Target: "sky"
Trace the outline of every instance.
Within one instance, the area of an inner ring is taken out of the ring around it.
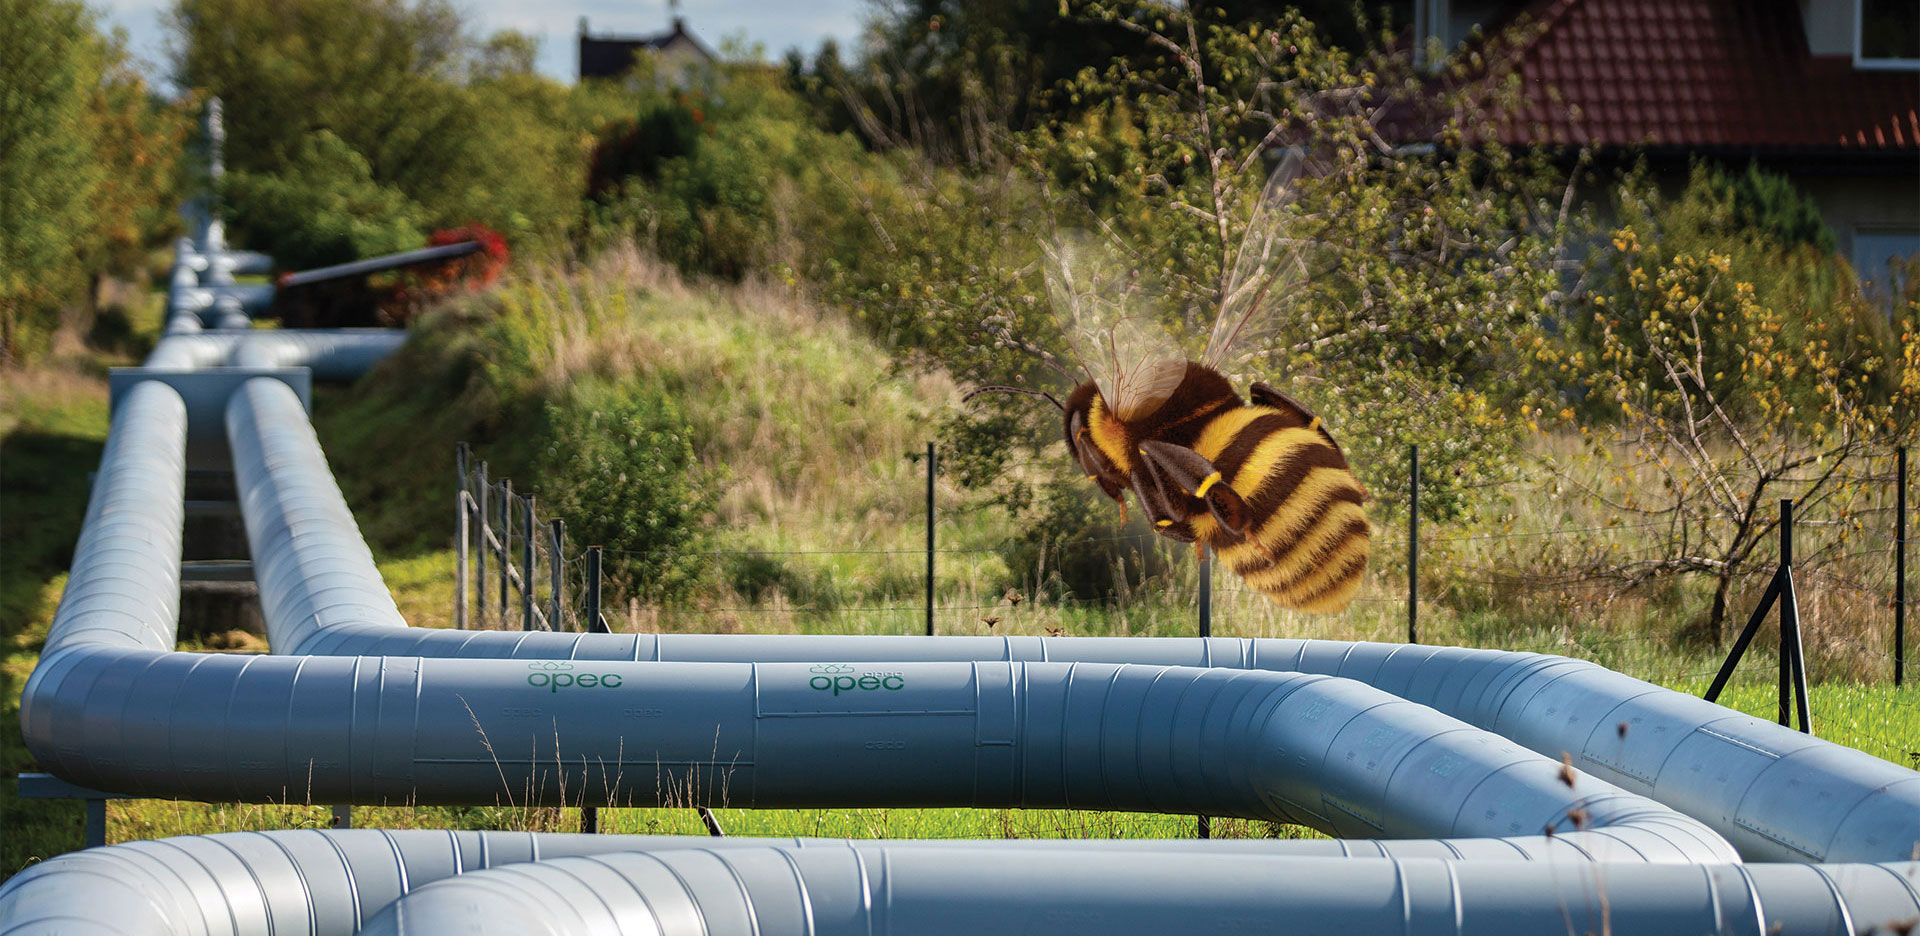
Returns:
[[[672,17],[667,0],[582,0],[556,3],[533,0],[453,0],[474,33],[482,37],[500,29],[514,29],[542,39],[539,69],[558,80],[572,81],[576,70],[575,38],[579,16],[587,16],[593,33],[646,34],[668,30]],[[789,47],[797,46],[811,54],[825,37],[835,37],[845,48],[857,37],[867,7],[866,0],[683,0],[679,11],[693,33],[716,50],[729,37],[763,45],[766,59],[778,60]],[[133,54],[147,64],[146,71],[157,78],[164,74],[162,14],[171,4],[166,0],[108,0],[94,4],[102,13],[102,26],[124,28]]]

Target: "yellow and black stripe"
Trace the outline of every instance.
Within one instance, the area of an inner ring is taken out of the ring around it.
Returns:
[[[1362,507],[1368,496],[1330,436],[1321,428],[1317,417],[1305,422],[1298,413],[1260,404],[1230,408],[1208,420],[1191,446],[1214,465],[1223,480],[1245,499],[1251,522],[1244,537],[1223,529],[1206,515],[1191,521],[1196,537],[1214,547],[1220,559],[1251,586],[1286,608],[1327,613],[1344,609],[1358,591],[1366,569],[1371,532]]]

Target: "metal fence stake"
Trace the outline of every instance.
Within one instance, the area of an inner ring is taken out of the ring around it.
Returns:
[[[523,515],[521,595],[523,630],[530,631],[534,629],[535,579],[535,509],[534,496],[529,494],[522,497]]]
[[[513,522],[511,504],[513,497],[511,480],[503,480],[500,484],[500,504],[499,557],[500,561],[499,604],[503,624],[510,613],[509,594],[511,555],[510,550]]]
[[[564,528],[564,520],[557,518],[550,520],[550,552],[549,573],[550,584],[548,628],[557,631],[564,630],[563,604]]]
[[[1797,597],[1793,576],[1793,500],[1783,498],[1780,503],[1782,533],[1781,548],[1781,570],[1784,576],[1781,616],[1781,680],[1780,725],[1788,725],[1792,706],[1798,703],[1800,731],[1812,735],[1811,715],[1808,700],[1808,683],[1802,641],[1800,636]]]
[[[472,509],[478,526],[475,575],[476,609],[477,626],[486,627],[488,619],[487,596],[489,582],[487,578],[487,561],[492,535],[489,522],[488,499],[489,492],[488,465],[484,461],[479,464],[474,488],[477,495]]]
[[[930,441],[926,447],[927,478],[926,483],[926,568],[925,581],[926,603],[925,626],[927,636],[933,636],[935,632],[935,507],[936,455],[935,444]]]
[[[1903,683],[1905,648],[1905,607],[1907,505],[1906,496],[1908,480],[1906,447],[1897,448],[1896,497],[1896,552],[1894,606],[1894,684],[1897,689]]]
[[[599,830],[599,820],[597,807],[582,807],[580,814],[580,832],[584,834],[597,834]]]
[[[601,546],[588,546],[587,559],[587,580],[586,611],[587,629],[594,633],[605,633],[610,632],[601,615]]]
[[[455,629],[466,629],[467,602],[469,531],[469,512],[467,488],[468,445],[464,442],[459,442],[456,451],[456,464],[459,483],[456,489],[456,583],[454,617]]]
[[[85,815],[84,847],[88,848],[105,847],[106,830],[105,799],[91,798],[84,801]]]
[[[1203,546],[1200,555],[1198,574],[1199,578],[1198,599],[1198,636],[1202,638],[1211,638],[1212,573],[1212,553]],[[1197,838],[1206,839],[1211,837],[1211,818],[1205,814],[1197,816]]]
[[[1409,594],[1407,607],[1408,643],[1418,643],[1418,570],[1419,548],[1419,482],[1420,478],[1418,446],[1415,442],[1409,449],[1409,465],[1410,469],[1409,486],[1408,578]]]
[[[1199,584],[1198,591],[1198,636],[1208,639],[1211,635],[1212,583],[1213,557],[1212,551],[1202,547],[1198,567]]]
[[[1789,498],[1780,500],[1781,561],[1760,603],[1739,635],[1704,697],[1709,702],[1716,701],[1764,620],[1776,603],[1780,603],[1778,723],[1787,727],[1796,702],[1799,709],[1800,731],[1813,734],[1803,648],[1799,633],[1797,599],[1792,573],[1793,549],[1793,501]]]

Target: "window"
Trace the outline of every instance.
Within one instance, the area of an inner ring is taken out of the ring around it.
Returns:
[[[1920,70],[1920,3],[1915,0],[1855,0],[1854,64],[1858,68]]]
[[[1885,298],[1890,304],[1910,288],[1910,279],[1920,265],[1920,229],[1878,228],[1860,228],[1854,232],[1851,261],[1866,293]]]

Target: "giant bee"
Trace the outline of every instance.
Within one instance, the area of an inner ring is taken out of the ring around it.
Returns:
[[[1008,386],[981,386],[965,398],[994,391],[1042,395],[1062,411],[1067,449],[1090,479],[1126,513],[1126,491],[1134,492],[1156,533],[1209,548],[1250,586],[1286,608],[1333,613],[1347,607],[1363,581],[1371,533],[1363,508],[1369,498],[1322,419],[1287,394],[1255,380],[1245,401],[1220,369],[1236,343],[1262,332],[1303,281],[1307,270],[1298,244],[1281,236],[1301,159],[1295,154],[1272,175],[1235,256],[1204,354],[1190,361],[1159,327],[1160,316],[1136,308],[1143,290],[1069,244],[1048,247],[1048,290],[1081,373],[1076,374],[1042,351],[1042,357],[1076,384],[1063,403],[1047,392]]]

